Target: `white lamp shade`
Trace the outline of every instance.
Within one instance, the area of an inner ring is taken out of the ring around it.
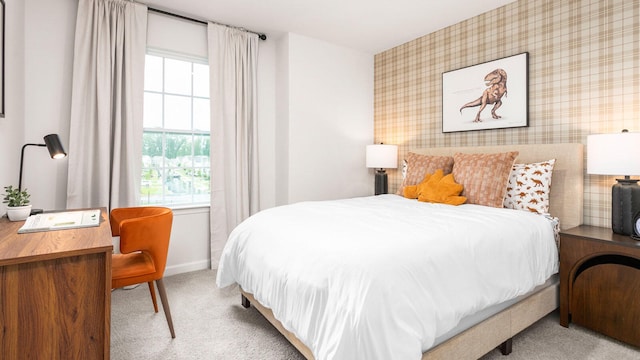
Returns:
[[[371,168],[397,168],[397,145],[375,144],[377,145],[367,145],[366,150],[366,167]]]
[[[588,135],[587,140],[587,174],[630,176],[634,176],[640,175],[640,133],[622,132],[621,133]]]

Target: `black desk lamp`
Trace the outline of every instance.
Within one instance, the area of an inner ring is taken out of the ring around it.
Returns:
[[[375,195],[385,194],[388,193],[388,179],[385,168],[397,168],[397,145],[374,144],[376,145],[367,145],[366,150],[366,166],[369,168],[376,168],[375,181]]]
[[[613,233],[631,235],[633,230],[633,216],[640,211],[640,187],[637,179],[631,179],[629,175],[640,175],[640,133],[631,133],[625,129],[621,133],[588,135],[587,140],[587,173],[603,175],[624,175],[624,179],[617,179],[612,188],[612,201],[611,205],[612,215],[611,221]]]
[[[22,175],[23,171],[24,151],[27,146],[37,146],[44,147],[46,146],[49,152],[52,159],[60,159],[66,157],[67,155],[62,145],[58,134],[50,134],[45,136],[44,137],[44,144],[40,144],[28,143],[24,145],[21,150],[20,168],[19,177],[19,183],[18,188],[20,192],[22,189]],[[42,209],[33,209],[30,213],[34,214],[42,212]]]

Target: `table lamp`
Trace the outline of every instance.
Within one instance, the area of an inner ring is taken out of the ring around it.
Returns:
[[[58,134],[50,134],[45,136],[44,137],[44,144],[27,143],[22,146],[21,153],[18,190],[21,191],[22,189],[22,183],[23,165],[25,148],[28,146],[32,146],[47,147],[47,148],[52,159],[60,159],[68,156],[63,147]],[[30,214],[37,214],[43,211],[40,209],[33,209]]]
[[[367,145],[366,150],[366,168],[376,168],[375,181],[375,195],[385,194],[388,193],[388,179],[385,168],[397,168],[397,145],[374,144],[376,145]]]
[[[587,135],[587,173],[602,175],[624,175],[624,179],[617,179],[612,188],[612,229],[615,234],[631,235],[633,231],[633,217],[640,209],[640,187],[637,179],[630,179],[630,175],[640,175],[640,133],[632,133],[625,129],[620,133]]]

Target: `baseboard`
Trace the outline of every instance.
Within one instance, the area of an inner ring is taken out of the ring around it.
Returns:
[[[168,266],[165,268],[164,277],[174,275],[201,270],[208,269],[210,268],[210,260],[203,260],[189,263],[185,263],[176,265]]]

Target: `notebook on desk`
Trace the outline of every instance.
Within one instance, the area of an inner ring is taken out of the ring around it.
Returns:
[[[47,213],[43,213],[29,216],[22,227],[18,230],[18,234],[25,233],[69,229],[78,228],[98,226],[100,222],[100,209],[92,209],[90,210],[84,210],[61,212]]]

